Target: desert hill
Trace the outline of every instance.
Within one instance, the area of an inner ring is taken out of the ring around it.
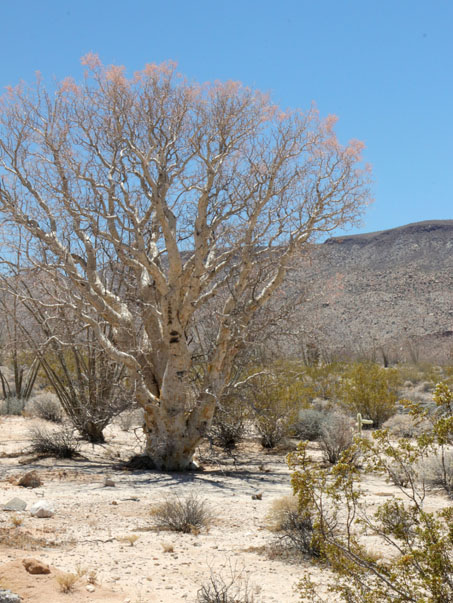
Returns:
[[[420,222],[380,232],[330,238],[322,244],[316,245],[308,258],[300,262],[295,270],[297,280],[306,293],[306,301],[299,310],[303,334],[302,345],[324,355],[338,355],[367,356],[382,360],[401,360],[449,363],[453,361],[453,220]]]

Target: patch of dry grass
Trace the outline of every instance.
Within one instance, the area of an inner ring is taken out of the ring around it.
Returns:
[[[162,502],[157,504],[151,508],[151,513],[155,526],[159,529],[167,530],[185,533],[199,534],[201,529],[207,529],[213,520],[213,515],[211,510],[204,499],[199,498],[196,494],[191,494],[186,497],[182,498],[175,496],[169,497]]]
[[[78,574],[70,573],[62,573],[54,577],[59,586],[60,591],[63,593],[68,594],[74,591],[77,582],[79,581],[80,577]]]

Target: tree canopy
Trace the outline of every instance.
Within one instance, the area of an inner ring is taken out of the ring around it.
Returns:
[[[1,97],[0,126],[0,211],[11,243],[17,227],[27,242],[22,251],[31,265],[63,279],[67,290],[51,302],[69,307],[88,324],[111,357],[125,365],[136,384],[137,399],[145,411],[146,453],[158,467],[170,469],[189,467],[195,447],[207,429],[248,325],[283,283],[291,258],[318,235],[354,221],[369,198],[368,170],[361,162],[362,143],[355,140],[342,146],[334,133],[335,117],[320,118],[317,110],[281,110],[267,95],[234,82],[197,84],[177,73],[175,64],[148,65],[128,79],[122,66],[103,66],[96,55],[90,54],[81,60],[87,69],[82,83],[69,78],[48,89],[39,78],[34,86],[17,85]],[[205,312],[216,318],[211,345],[203,345],[197,326]],[[202,349],[195,362],[193,352],[196,346]]]

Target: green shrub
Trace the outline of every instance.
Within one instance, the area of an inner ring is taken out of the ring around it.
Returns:
[[[321,557],[336,575],[336,584],[328,589],[338,593],[343,601],[350,603],[400,603],[407,602],[446,603],[453,600],[453,508],[449,506],[433,512],[426,511],[424,507],[425,489],[418,482],[412,468],[425,464],[427,455],[444,453],[453,435],[453,392],[443,383],[435,388],[434,399],[438,411],[431,419],[431,429],[412,441],[406,438],[394,441],[387,430],[377,430],[368,438],[356,438],[355,442],[332,467],[327,468],[314,464],[309,455],[306,441],[300,444],[297,451],[288,456],[294,494],[298,497],[299,512],[302,517],[310,517],[313,528],[313,541],[318,544]],[[364,491],[361,485],[362,476],[357,466],[347,461],[359,452],[365,474],[375,474],[394,481],[399,488],[398,495],[371,509],[367,508]],[[323,601],[307,574],[299,586],[303,600]],[[414,419],[426,417],[426,410],[420,405],[406,400],[405,404]],[[366,549],[364,535],[373,537],[373,548],[385,550],[386,559]],[[395,471],[406,479],[394,479]]]
[[[398,373],[395,369],[383,368],[376,364],[354,363],[344,373],[337,391],[339,403],[345,410],[354,414],[360,413],[365,418],[373,421],[373,427],[379,427],[396,412],[397,390],[400,380]]]
[[[252,409],[253,421],[260,436],[262,447],[267,448],[273,448],[289,433],[290,427],[295,423],[300,402],[303,385],[299,380],[297,368],[287,365],[276,365],[270,369],[262,372],[248,383],[248,399]]]

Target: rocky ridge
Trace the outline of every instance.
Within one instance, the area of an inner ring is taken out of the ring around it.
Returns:
[[[315,246],[309,257],[301,261],[295,269],[296,280],[306,293],[306,300],[299,310],[303,334],[302,345],[318,353],[332,356],[369,356],[391,361],[398,360],[451,363],[453,359],[453,220],[421,222],[379,232],[330,238],[322,244]]]

